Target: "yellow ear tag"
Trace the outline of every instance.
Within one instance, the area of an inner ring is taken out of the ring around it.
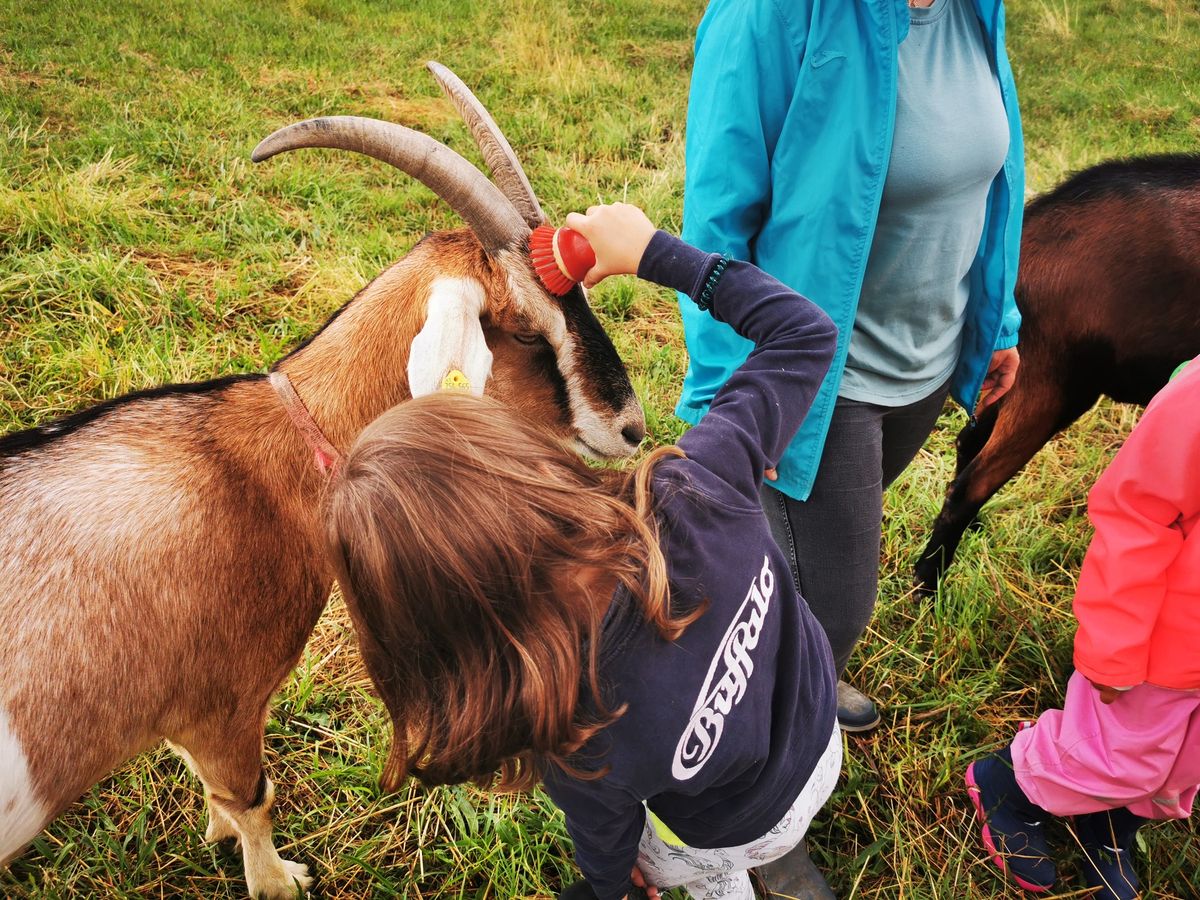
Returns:
[[[441,383],[441,390],[460,391],[470,391],[471,385],[464,373],[456,369],[451,369],[444,377]]]

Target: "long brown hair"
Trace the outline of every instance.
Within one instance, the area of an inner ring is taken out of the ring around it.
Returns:
[[[380,782],[386,790],[396,790],[409,773],[428,784],[490,781],[498,773],[502,788],[528,788],[548,762],[576,771],[566,759],[621,711],[604,708],[597,682],[597,645],[607,598],[590,597],[577,578],[582,573],[606,572],[605,585],[623,584],[639,602],[645,619],[668,639],[679,635],[701,610],[673,611],[649,488],[652,465],[675,448],[660,448],[628,475],[591,468],[551,436],[491,399],[441,392],[399,405],[381,416],[361,434],[331,486],[326,502],[328,541],[337,575],[353,619],[367,669],[392,718],[394,741]],[[580,687],[585,674],[596,706],[590,715],[580,710]]]

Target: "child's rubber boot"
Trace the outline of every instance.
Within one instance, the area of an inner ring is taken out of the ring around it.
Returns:
[[[837,900],[822,874],[810,858],[805,842],[801,841],[795,848],[776,860],[751,870],[752,881],[757,897],[767,900],[774,898],[787,898],[797,900]]]
[[[1124,807],[1109,811],[1075,816],[1075,828],[1086,858],[1082,866],[1088,887],[1100,889],[1089,897],[1093,900],[1135,900],[1139,895],[1139,881],[1133,860],[1137,829],[1148,820],[1134,814]]]
[[[864,733],[874,729],[881,723],[881,717],[874,702],[864,694],[840,679],[837,684],[837,721],[842,731],[849,733]]]
[[[980,824],[984,846],[992,860],[1000,869],[1009,873],[1016,884],[1025,890],[1037,893],[1046,892],[1053,886],[1057,871],[1049,853],[1042,822],[1049,814],[1029,801],[1019,787],[1013,771],[1010,751],[1008,747],[972,763],[965,773],[966,785]]]

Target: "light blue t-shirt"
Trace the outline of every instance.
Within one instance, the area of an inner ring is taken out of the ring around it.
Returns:
[[[910,33],[899,48],[898,99],[892,151],[876,228],[857,311],[840,396],[887,406],[904,405],[925,398],[949,379],[957,365],[969,291],[968,274],[979,248],[988,192],[1007,155],[1009,134],[1003,101],[981,25],[969,0],[936,0],[929,8],[912,8]]]

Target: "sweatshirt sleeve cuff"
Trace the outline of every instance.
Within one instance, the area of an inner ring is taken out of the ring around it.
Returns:
[[[612,900],[624,900],[631,895],[633,888],[633,884],[631,880],[627,880],[623,888],[614,888],[601,894],[597,891],[597,896],[602,896],[612,898]]]
[[[655,233],[643,254],[638,270],[638,277],[687,294],[700,305],[701,296],[704,292],[709,275],[724,259],[718,254],[706,253],[663,231],[659,230]]]

